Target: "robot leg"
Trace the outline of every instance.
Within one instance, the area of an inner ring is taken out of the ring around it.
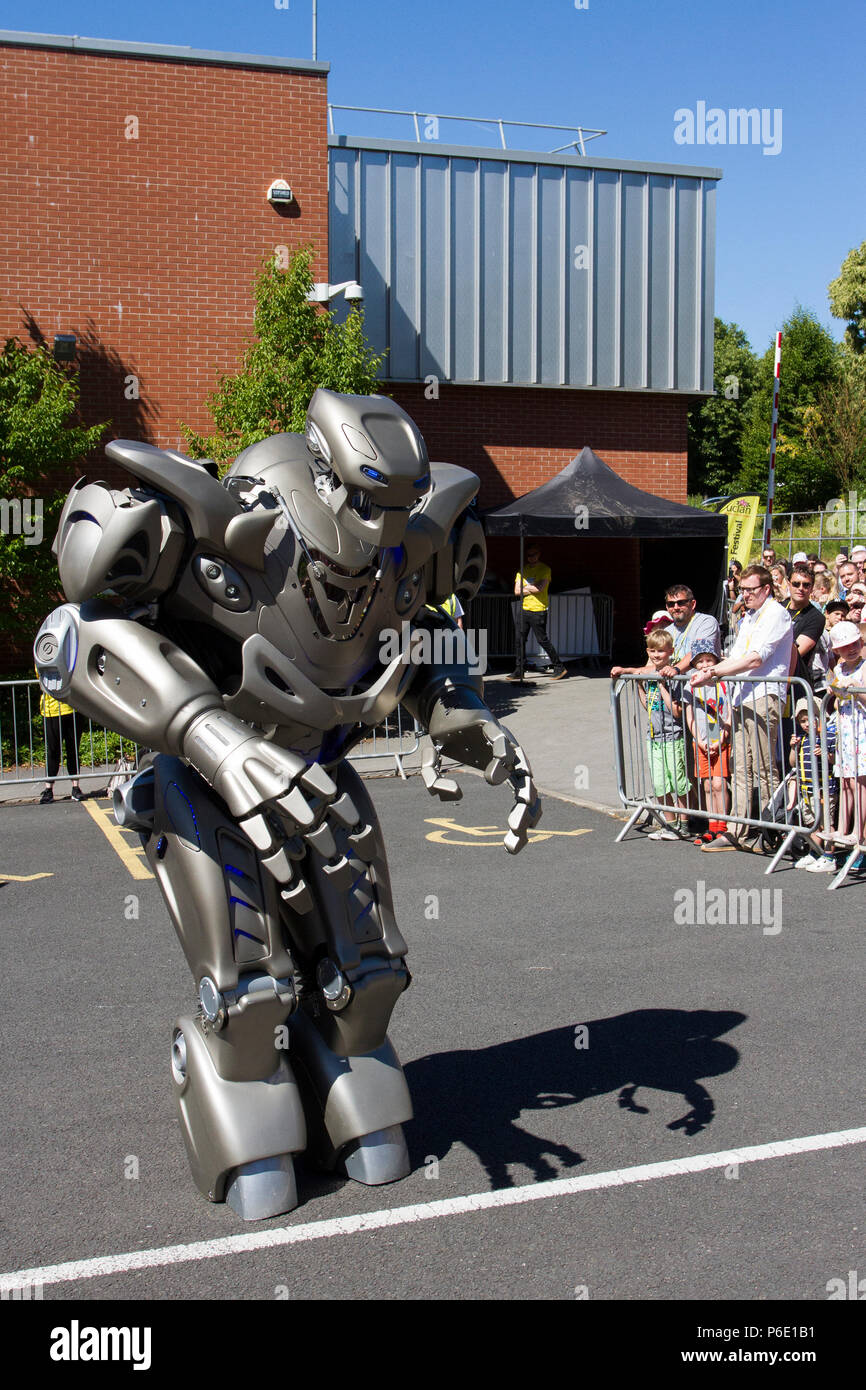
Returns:
[[[404,959],[407,947],[395,923],[388,870],[380,827],[364,785],[350,764],[343,762],[333,775],[342,794],[334,809],[343,808],[344,829],[337,829],[335,863],[327,864],[320,855],[308,853],[305,874],[317,906],[292,926],[306,963],[315,965],[315,978],[302,993],[300,1006],[290,1020],[293,1059],[297,1061],[315,1153],[324,1167],[334,1168],[341,1161],[349,1177],[366,1184],[389,1183],[407,1175],[411,1169],[401,1124],[412,1117],[411,1101],[402,1068],[386,1032],[395,1002],[411,980]]]
[[[261,867],[253,846],[226,814],[202,779],[178,759],[161,756],[115,795],[115,813],[120,824],[138,829],[199,991],[199,1013],[178,1019],[173,1033],[171,1070],[185,1145],[196,1185],[211,1201],[227,1201],[245,1221],[266,1218],[292,1209],[297,1204],[292,1155],[306,1147],[306,1128],[301,1097],[286,1054],[289,1041],[287,1022],[297,1005],[293,962],[286,945],[277,884]]]

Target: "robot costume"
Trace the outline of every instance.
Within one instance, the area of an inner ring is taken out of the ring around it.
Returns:
[[[211,1201],[227,1201],[245,1221],[272,1217],[297,1205],[293,1155],[305,1152],[319,1165],[370,1185],[394,1181],[410,1172],[402,1124],[413,1116],[408,1087],[386,1029],[397,998],[409,983],[405,943],[396,925],[382,835],[369,796],[345,755],[400,704],[426,730],[421,773],[430,793],[457,800],[461,790],[441,769],[443,756],[482,770],[491,785],[509,781],[516,797],[504,845],[516,854],[541,812],[524,752],[483,703],[481,682],[466,659],[427,660],[457,628],[435,605],[456,593],[465,604],[485,574],[486,552],[482,528],[471,508],[480,481],[462,467],[428,462],[424,439],[407,414],[387,397],[345,395],[319,389],[310,402],[305,435],[282,433],[244,449],[222,481],[214,463],[122,439],[105,448],[135,479],[124,491],[79,480],[66,500],[54,546],[66,601],[44,621],[33,648],[43,690],[154,752],[114,796],[116,820],[139,833],[198,989],[198,1012],[177,1019],[171,1049],[171,1070],[188,1157],[197,1186]],[[428,638],[386,661],[382,637],[396,631]]]

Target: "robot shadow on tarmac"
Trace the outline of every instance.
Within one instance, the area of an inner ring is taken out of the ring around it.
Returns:
[[[744,1023],[747,1015],[734,1011],[647,1009],[589,1022],[586,1026],[587,1047],[575,1047],[575,1028],[560,1028],[482,1049],[441,1053],[406,1064],[406,1073],[424,1119],[409,1127],[408,1138],[413,1167],[420,1167],[431,1153],[441,1160],[454,1144],[461,1143],[476,1154],[495,1189],[516,1185],[508,1169],[517,1163],[528,1169],[536,1181],[549,1180],[586,1159],[566,1145],[531,1133],[516,1123],[523,1112],[568,1107],[595,1096],[617,1093],[618,1106],[637,1114],[650,1114],[649,1108],[636,1102],[641,1087],[683,1096],[689,1111],[666,1127],[694,1137],[711,1125],[715,1114],[714,1100],[700,1079],[729,1073],[740,1061],[737,1049],[719,1037]]]

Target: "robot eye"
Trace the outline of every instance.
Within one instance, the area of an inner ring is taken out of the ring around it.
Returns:
[[[383,483],[387,481],[386,477],[378,470],[368,465],[362,465],[360,471],[366,476],[376,482]]]

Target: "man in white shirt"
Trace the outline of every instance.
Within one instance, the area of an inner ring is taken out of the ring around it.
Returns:
[[[768,803],[779,780],[775,767],[777,739],[786,686],[776,683],[789,675],[793,642],[793,625],[788,611],[773,598],[772,576],[762,565],[753,564],[743,570],[739,592],[743,598],[746,610],[730,655],[707,670],[693,675],[690,683],[694,687],[728,676],[754,674],[755,681],[733,682],[729,687],[732,709],[732,739],[734,759],[732,815],[751,817],[753,791],[758,787],[759,810]],[[731,824],[729,830],[701,848],[709,852],[755,847],[738,843],[748,827]]]

